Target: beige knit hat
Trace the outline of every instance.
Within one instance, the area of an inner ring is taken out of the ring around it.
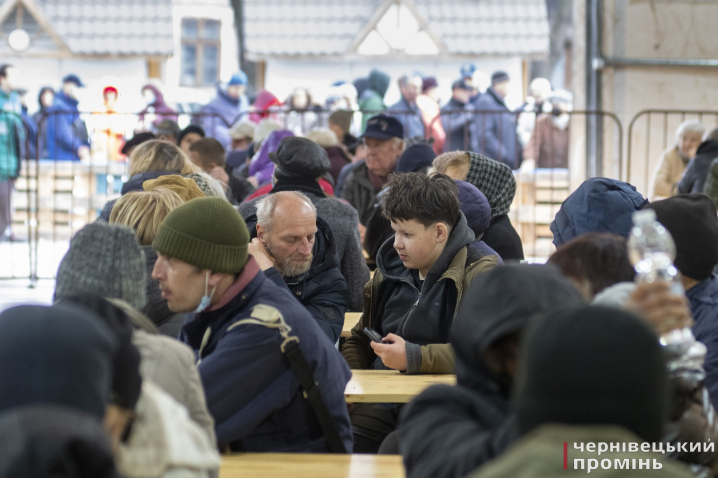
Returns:
[[[233,140],[237,140],[246,139],[253,140],[255,134],[256,126],[253,122],[247,120],[241,121],[234,124],[229,131],[229,135]]]

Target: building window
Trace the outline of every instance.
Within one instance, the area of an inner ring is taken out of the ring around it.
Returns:
[[[221,21],[215,20],[186,18],[182,20],[181,76],[181,85],[186,86],[210,86],[215,84],[219,78],[220,44],[220,31]]]

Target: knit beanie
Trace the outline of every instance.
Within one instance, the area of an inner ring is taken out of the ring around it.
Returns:
[[[676,245],[676,254],[675,265],[682,274],[690,278],[701,281],[711,276],[713,269],[718,263],[718,221],[716,207],[710,197],[702,194],[683,194],[652,203],[646,206],[656,212],[656,218],[670,233]]]
[[[177,175],[165,175],[158,178],[144,181],[142,185],[144,191],[151,191],[163,188],[171,190],[175,193],[185,202],[200,197],[206,196],[192,178],[187,178]]]
[[[252,122],[248,120],[244,120],[236,123],[232,126],[229,132],[230,137],[235,140],[247,139],[251,141],[253,140],[256,128],[256,125]]]
[[[128,227],[99,221],[87,225],[76,233],[70,243],[70,247],[60,264],[57,274],[54,299],[57,300],[85,293],[95,294],[101,297],[121,299],[140,310],[146,305],[146,269],[145,259],[133,231]]]
[[[186,179],[187,178],[193,181],[202,193],[207,197],[216,197],[217,195],[216,191],[210,184],[208,178],[212,177],[204,173],[191,173],[186,175]]]
[[[245,223],[240,214],[224,198],[208,197],[192,200],[173,210],[161,223],[153,247],[159,253],[179,260],[202,269],[206,269],[215,273],[234,274],[239,273],[244,267],[248,259],[248,251],[249,233]]]
[[[180,131],[176,138],[176,142],[177,146],[180,146],[183,139],[187,134],[192,133],[197,134],[203,138],[206,136],[204,129],[202,127],[195,125],[190,125]]]
[[[553,423],[572,425],[612,425],[627,428],[645,441],[660,441],[668,409],[668,386],[666,364],[656,335],[640,318],[620,309],[596,306],[589,306],[561,311],[538,318],[529,327],[522,344],[514,397],[517,413],[517,425],[520,433],[525,434],[544,424]]]

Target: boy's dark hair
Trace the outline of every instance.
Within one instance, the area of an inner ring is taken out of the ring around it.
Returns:
[[[635,271],[628,258],[627,245],[626,239],[620,236],[606,233],[589,233],[580,236],[560,246],[554,254],[549,258],[548,263],[558,266],[564,276],[581,281],[585,280],[590,284],[591,292],[595,295],[608,287],[621,282],[633,282],[635,275]]]
[[[224,147],[215,138],[203,138],[196,141],[190,145],[189,151],[197,153],[198,159],[200,162],[200,167],[205,170],[208,170],[215,166],[225,167],[226,161],[225,155],[226,153]]]
[[[436,174],[429,176],[419,173],[404,173],[391,176],[386,184],[386,190],[382,197],[381,202],[384,216],[391,221],[406,221],[415,219],[425,227],[441,222],[447,225],[451,230],[455,224],[459,215],[460,207],[457,187],[453,180],[444,174]]]
[[[10,64],[1,64],[0,67],[0,77],[5,78],[7,75],[7,70],[10,68],[14,68],[14,66]]]

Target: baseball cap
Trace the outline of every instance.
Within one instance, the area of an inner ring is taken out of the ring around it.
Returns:
[[[369,119],[364,133],[361,138],[372,138],[385,140],[396,137],[397,138],[403,139],[404,133],[404,129],[401,123],[396,118],[383,114],[379,114]]]

